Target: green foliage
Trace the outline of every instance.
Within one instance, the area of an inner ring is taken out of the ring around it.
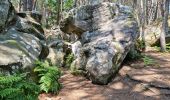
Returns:
[[[61,71],[56,67],[54,66],[50,66],[48,62],[46,61],[44,62],[36,61],[35,66],[36,64],[35,70],[34,68],[34,72],[37,72],[39,77],[40,89],[41,91],[45,91],[46,93],[50,92],[57,93],[61,88],[61,84],[59,83],[59,79],[61,75]]]
[[[82,75],[83,73],[83,71],[82,70],[78,70],[75,66],[71,65],[70,68],[71,74],[76,75]]]
[[[144,56],[142,59],[144,63],[145,66],[154,65],[155,63],[154,59],[151,58],[147,56]]]
[[[166,49],[169,53],[170,51],[170,43],[167,43],[166,45]]]
[[[70,10],[73,6],[74,1],[72,0],[64,0],[64,10]]]
[[[131,60],[135,60],[139,59],[143,57],[141,53],[136,50],[132,50],[127,54],[126,59]]]
[[[57,20],[57,13],[60,8],[61,7],[58,7],[59,0],[41,0],[39,2],[41,1],[42,2],[42,6],[43,4],[46,8],[47,11],[48,9],[47,13],[48,11],[48,16],[46,21],[48,22],[43,23],[43,26],[48,27],[50,27],[56,24]],[[40,8],[42,8],[41,6]]]
[[[167,42],[166,47],[167,52],[170,52],[170,43],[168,43]],[[159,46],[154,46],[154,47],[157,51],[161,51],[161,47]]]
[[[0,78],[0,99],[3,100],[7,100],[11,99],[11,100],[15,98],[15,100],[37,100],[39,92],[40,92],[39,86],[35,84],[35,83],[31,81],[26,78],[27,74],[25,72],[24,74],[20,74],[16,75],[5,76],[1,75]]]
[[[55,93],[59,91],[61,87],[61,85],[58,80],[59,79],[61,75],[61,71],[56,67],[52,66],[50,66],[48,62],[42,62],[38,61],[35,63],[36,67],[34,70],[38,75],[39,77],[39,82],[40,84],[38,85],[34,82],[28,77],[28,73],[18,74],[10,75],[6,76],[4,75],[0,75],[0,100],[7,100],[11,99],[11,100],[15,98],[15,100],[37,100],[38,98],[38,96],[41,91],[45,91],[46,93],[51,92]]]
[[[140,40],[137,40],[135,45],[130,51],[127,55],[126,59],[130,60],[134,60],[142,58],[143,56],[141,52],[145,49],[145,45],[144,41]]]
[[[154,46],[154,48],[158,51],[162,50],[161,49],[159,46]]]
[[[45,24],[49,24],[44,26],[52,26],[56,24],[58,17],[57,19],[57,14],[59,11],[58,10],[64,11],[68,11],[69,10],[73,7],[73,2],[75,1],[71,0],[65,0],[60,2],[63,2],[63,5],[59,6],[59,4],[58,6],[59,0],[45,0],[45,2],[44,2],[47,8],[46,9],[50,10],[48,11],[49,13],[48,20],[47,18],[48,23]],[[60,13],[62,13],[61,11]]]
[[[145,42],[143,40],[139,40],[139,38],[136,42],[135,46],[136,50],[141,52],[142,51],[145,49]]]
[[[74,58],[74,54],[73,53],[69,54],[66,58],[66,67],[70,67],[72,62],[73,62]]]

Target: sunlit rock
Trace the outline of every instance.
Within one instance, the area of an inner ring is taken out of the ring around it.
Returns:
[[[131,48],[134,44],[139,35],[138,29],[138,25],[135,19],[132,14],[132,12],[130,8],[125,6],[119,5],[112,3],[104,2],[106,3],[98,3],[93,5],[89,5],[81,6],[71,10],[69,14],[61,23],[61,30],[66,33],[71,34],[77,34],[77,37],[78,35],[81,46],[76,46],[79,52],[75,53],[76,58],[71,67],[80,70],[85,71],[86,75],[93,83],[100,84],[108,84],[108,83],[116,74],[120,68],[121,65],[124,59]],[[74,51],[77,51],[74,49],[73,47]]]

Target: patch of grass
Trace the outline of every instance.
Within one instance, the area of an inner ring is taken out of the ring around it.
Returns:
[[[157,50],[155,51],[160,51],[162,49],[158,46],[154,46],[154,48]]]
[[[170,43],[168,43],[167,42],[166,47],[167,52],[170,52]],[[161,47],[159,46],[154,46],[155,49],[160,52],[161,51]]]
[[[155,65],[155,60],[150,57],[149,57],[145,55],[142,59],[146,68],[146,66]]]

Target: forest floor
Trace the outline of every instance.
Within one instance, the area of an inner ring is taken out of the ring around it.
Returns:
[[[150,51],[145,52],[145,55],[150,56],[155,61],[153,65],[149,66],[144,66],[144,64],[142,60],[138,60],[133,62],[129,62],[123,65],[123,67],[120,71],[116,78],[110,83],[109,84],[104,86],[96,85],[92,84],[90,81],[83,77],[79,76],[75,76],[71,75],[69,71],[64,71],[64,75],[61,77],[61,81],[63,85],[63,89],[60,91],[58,95],[54,95],[42,94],[39,97],[40,100],[170,100],[170,53],[162,53],[154,51],[148,50]]]

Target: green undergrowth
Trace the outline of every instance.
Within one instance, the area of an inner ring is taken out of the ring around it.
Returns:
[[[79,75],[83,75],[84,74],[82,70],[77,69],[74,65],[71,65],[70,67],[70,71],[72,75],[78,76]]]
[[[150,57],[145,55],[142,57],[142,59],[144,63],[145,68],[147,66],[151,66],[156,64],[156,61]]]
[[[168,43],[167,42],[166,47],[167,52],[170,52],[170,43]],[[161,51],[161,47],[159,46],[154,46],[155,49],[160,52]]]
[[[72,53],[70,54],[66,57],[66,59],[65,64],[66,62],[66,67],[71,67],[71,63],[73,62],[74,58],[74,54]]]
[[[16,73],[11,75],[6,75],[0,74],[0,100],[34,100],[38,100],[38,97],[40,93],[44,92],[49,93],[54,93],[52,94],[58,93],[62,86],[59,81],[60,75],[61,77],[61,72],[59,68],[55,66],[51,66],[47,61],[41,62],[43,61],[36,61],[35,64],[34,72],[36,76],[33,77],[38,77],[38,79],[36,82],[35,80],[33,81],[30,76],[30,73],[26,72],[22,73],[21,72],[17,72],[17,75]]]
[[[78,76],[79,75],[84,75],[84,71],[82,70],[77,69],[75,65],[76,62],[72,62],[75,60],[74,54],[73,53],[69,54],[66,58],[66,60],[65,64],[66,62],[66,67],[69,68],[70,71],[72,75]]]
[[[35,65],[37,66],[35,67],[34,72],[36,72],[38,74],[39,80],[40,90],[45,92],[47,93],[51,92],[54,93],[58,93],[61,88],[61,83],[60,85],[59,79],[61,76],[61,71],[55,66],[50,66],[48,62],[46,61],[44,62],[36,61]]]
[[[0,99],[3,100],[11,100],[15,98],[15,100],[37,100],[38,98],[38,96],[40,92],[39,86],[34,82],[28,79],[27,76],[28,74],[26,73],[22,73],[24,74],[16,74],[7,76],[1,75],[0,78]]]

